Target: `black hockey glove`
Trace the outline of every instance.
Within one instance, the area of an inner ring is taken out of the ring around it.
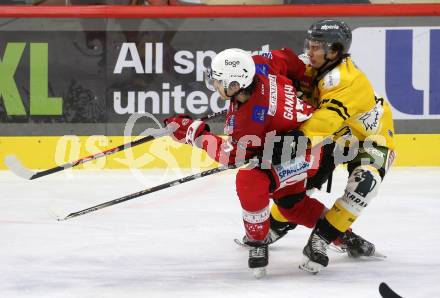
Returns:
[[[315,188],[320,189],[324,183],[328,180],[335,168],[334,152],[335,146],[335,142],[331,142],[333,143],[323,145],[322,150],[322,154],[319,167],[317,172],[312,178],[308,178],[306,186],[307,190]]]
[[[294,159],[298,156],[305,155],[307,150],[308,142],[308,138],[304,136],[302,132],[298,130],[293,130],[281,136],[281,140],[275,143],[274,146],[272,158],[272,164],[277,165],[290,160]]]

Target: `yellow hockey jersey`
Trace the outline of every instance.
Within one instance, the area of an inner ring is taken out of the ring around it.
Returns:
[[[393,138],[394,132],[394,128],[391,110],[388,102],[375,93],[371,84],[363,72],[357,68],[350,57],[347,57],[336,67],[319,80],[316,86],[305,100],[317,107],[311,118],[305,122],[300,129],[305,135],[311,139],[313,145],[317,144],[324,137],[328,137],[332,135],[337,135],[337,132],[346,131],[360,141],[374,141],[377,145],[386,147],[390,149],[394,149],[394,143]],[[307,65],[306,72],[306,76],[314,77],[317,71]]]

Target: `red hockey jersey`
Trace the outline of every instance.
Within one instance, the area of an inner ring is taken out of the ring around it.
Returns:
[[[281,49],[253,56],[256,68],[256,75],[254,81],[255,86],[251,97],[244,103],[240,103],[232,98],[226,118],[224,132],[229,137],[225,140],[211,133],[205,133],[199,143],[210,157],[223,164],[234,164],[237,156],[242,159],[251,157],[262,152],[266,136],[269,133],[280,135],[299,128],[300,123],[310,118],[314,108],[296,97],[296,90],[291,81],[288,77],[300,79],[303,75],[305,70],[303,62],[290,49]]]

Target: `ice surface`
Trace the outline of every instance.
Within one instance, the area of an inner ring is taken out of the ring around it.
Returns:
[[[135,175],[129,171],[78,171],[72,170],[31,181],[24,180],[8,172],[0,172],[0,297],[58,297],[130,297],[272,297],[379,297],[378,286],[383,280],[404,297],[438,297],[440,290],[440,168],[394,168],[385,179],[379,194],[353,226],[355,231],[376,244],[377,249],[388,256],[386,261],[367,259],[354,261],[341,254],[330,252],[330,265],[318,275],[311,275],[297,269],[310,230],[301,227],[297,229],[271,247],[268,274],[264,279],[256,280],[247,267],[247,250],[234,244],[233,238],[241,238],[243,234],[240,205],[235,193],[234,171],[213,175],[63,222],[57,222],[49,214],[75,211],[170,180],[189,173],[139,172]],[[328,206],[342,193],[345,176],[344,170],[339,169],[334,178],[334,192],[331,196],[320,192],[314,194]]]

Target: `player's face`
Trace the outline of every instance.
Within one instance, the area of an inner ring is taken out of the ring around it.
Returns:
[[[232,98],[229,96],[225,93],[225,89],[223,84],[224,83],[218,80],[214,80],[214,87],[215,89],[220,95],[224,100],[229,100]],[[226,90],[226,92],[230,93],[230,90]],[[233,94],[232,92],[231,94]]]
[[[225,90],[223,82],[219,80],[213,78],[211,69],[206,69],[204,72],[204,80],[207,88],[212,91],[217,91],[224,100],[228,100],[232,98],[226,94]],[[234,94],[232,93],[228,92],[229,90],[226,91],[227,93]]]
[[[227,89],[225,89],[225,87],[222,81],[216,80],[214,80],[214,83],[215,91],[217,91],[224,100],[230,100],[237,92],[240,88],[238,87],[234,87],[231,83]]]
[[[305,42],[304,53],[308,55],[310,63],[312,67],[317,69],[324,65],[325,61],[325,54],[326,56],[325,46],[326,46],[324,42],[314,41],[310,40],[306,40]]]

